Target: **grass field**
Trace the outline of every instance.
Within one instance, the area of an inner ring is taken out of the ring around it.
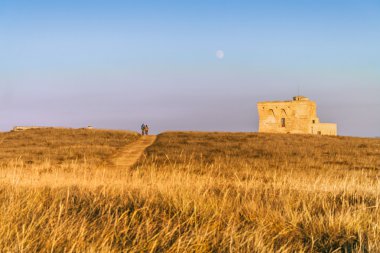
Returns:
[[[120,132],[77,130],[33,130],[17,133],[4,133],[0,135],[0,247],[3,251],[18,252],[48,251],[53,252],[238,252],[380,252],[380,139],[296,135],[281,135],[238,133],[204,133],[170,132],[159,135],[155,144],[148,148],[143,158],[131,169],[114,168],[109,160],[123,146],[137,138],[133,133]]]
[[[35,129],[19,132],[0,133],[0,165],[6,165],[16,161],[28,165],[40,165],[43,163],[48,163],[53,166],[71,163],[92,163],[92,165],[98,165],[103,162],[107,162],[110,155],[114,154],[116,150],[135,140],[140,137],[137,133],[125,131],[92,130],[86,129],[59,129],[50,128],[46,129]]]

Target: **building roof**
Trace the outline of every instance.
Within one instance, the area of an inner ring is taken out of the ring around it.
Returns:
[[[309,101],[311,100],[307,97],[303,96],[294,96],[292,100],[283,100],[267,101],[262,101],[257,103],[284,103],[288,102],[301,101]]]

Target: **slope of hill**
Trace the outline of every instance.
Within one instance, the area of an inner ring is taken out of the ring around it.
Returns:
[[[265,168],[285,170],[291,170],[298,169],[307,170],[331,168],[343,170],[360,170],[364,169],[373,170],[380,170],[380,140],[371,138],[336,137],[309,135],[267,134],[247,133],[230,133],[186,132],[170,132],[159,135],[156,143],[147,150],[148,156],[155,159],[155,163],[162,165],[169,162],[179,164],[191,162],[195,163],[214,164],[221,162],[217,165],[230,168],[229,163],[248,164],[257,168]]]
[[[93,164],[97,164],[107,160],[109,156],[125,145],[138,139],[139,134],[129,131],[105,130],[83,129],[44,128],[46,129],[33,129],[17,132],[10,132],[0,133],[0,164],[5,165],[9,163],[16,162],[26,165],[40,164],[48,162],[53,165],[57,165],[65,163],[70,163],[74,161],[78,163],[88,162]]]
[[[132,168],[109,167],[99,156],[93,155],[95,162],[92,169],[67,170],[59,162],[48,165],[51,170],[43,173],[29,173],[42,165],[32,164],[18,169],[4,163],[0,169],[0,247],[6,251],[30,251],[155,252],[375,252],[380,251],[380,180],[380,140],[359,138],[239,133],[195,133],[172,132],[159,135],[155,143],[147,149],[140,161]],[[76,138],[78,145],[89,140]],[[121,143],[112,147],[113,152]]]

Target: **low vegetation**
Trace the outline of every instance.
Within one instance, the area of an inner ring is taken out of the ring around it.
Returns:
[[[5,165],[15,161],[28,165],[40,165],[43,163],[47,163],[53,166],[72,163],[90,163],[97,165],[108,160],[109,156],[115,153],[118,149],[135,140],[140,136],[136,133],[127,131],[118,131],[87,129],[62,129],[48,128],[46,129],[34,129],[18,132],[14,132],[0,133],[0,164]]]
[[[71,170],[62,165],[55,152],[35,155],[34,149],[22,135],[34,135],[34,142],[43,149],[44,144],[37,140],[47,138],[61,142],[59,135],[52,130],[51,135],[23,132],[15,139],[7,139],[9,133],[1,135],[0,202],[0,247],[3,251],[20,252],[48,251],[53,252],[164,252],[380,252],[380,246],[380,140],[359,138],[237,133],[190,133],[170,132],[159,135],[156,143],[146,150],[144,157],[131,169],[113,167],[110,158],[122,146],[135,139],[137,135],[102,133],[101,137],[72,138],[76,144],[86,146],[86,163],[73,161],[82,161],[84,156],[74,159],[64,150],[65,159],[72,160]],[[21,140],[25,141],[28,157],[33,163],[16,164],[12,159],[19,159],[20,154],[9,155],[5,150],[16,150],[23,145]],[[49,163],[49,169],[41,173],[45,156],[53,162]],[[98,150],[98,142],[104,147],[105,153]],[[90,159],[95,163],[88,166]]]

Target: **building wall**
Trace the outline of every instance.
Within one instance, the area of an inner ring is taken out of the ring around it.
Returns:
[[[305,97],[294,97],[292,101],[282,101],[260,102],[257,105],[259,116],[259,132],[274,133],[289,133],[312,134],[323,134],[336,135],[336,124],[320,123],[316,112],[316,103]]]
[[[312,130],[311,128],[312,134],[329,135],[333,135],[333,136],[337,135],[337,125],[333,123],[321,123],[313,125],[312,126]]]

